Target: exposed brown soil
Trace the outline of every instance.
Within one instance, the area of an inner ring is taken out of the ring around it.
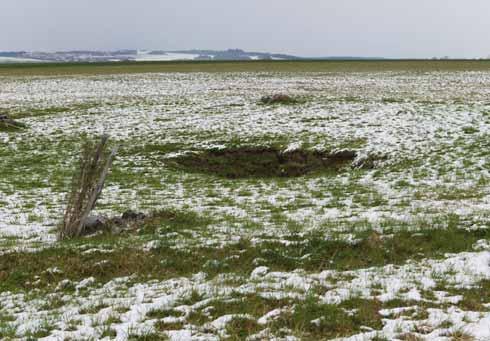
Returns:
[[[357,154],[353,151],[326,152],[299,150],[287,152],[283,152],[277,149],[264,147],[251,147],[247,148],[216,150],[211,150],[179,156],[170,160],[170,166],[187,171],[211,174],[228,178],[273,177],[299,177],[307,174],[324,170],[338,171],[345,166],[351,165]]]

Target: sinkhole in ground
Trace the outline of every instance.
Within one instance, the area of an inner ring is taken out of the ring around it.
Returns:
[[[169,159],[169,165],[174,168],[190,172],[204,173],[229,178],[242,178],[297,177],[313,173],[324,171],[338,172],[347,166],[351,165],[358,153],[348,150],[332,152],[297,150],[284,152],[278,149],[266,147],[246,147],[248,148],[224,149],[208,150],[195,153],[190,153]]]

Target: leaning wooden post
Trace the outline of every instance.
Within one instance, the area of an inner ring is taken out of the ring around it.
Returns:
[[[62,225],[60,227],[58,235],[58,239],[63,239],[77,237],[83,234],[84,227],[91,212],[95,207],[97,201],[100,196],[104,186],[105,181],[117,152],[117,148],[113,148],[110,153],[106,152],[109,135],[103,135],[99,144],[94,149],[92,144],[89,141],[83,148],[80,159],[80,168],[73,180],[73,187],[68,200]]]

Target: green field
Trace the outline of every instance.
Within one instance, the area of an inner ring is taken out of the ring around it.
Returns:
[[[135,73],[164,72],[362,72],[395,71],[429,72],[442,71],[481,71],[490,70],[490,60],[389,60],[385,61],[241,61],[219,62],[197,61],[190,62],[186,61],[178,62],[122,62],[100,63],[51,63],[29,64],[10,64],[0,65],[0,75],[21,76],[48,75],[75,75]]]

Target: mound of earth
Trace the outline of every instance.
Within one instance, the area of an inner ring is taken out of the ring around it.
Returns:
[[[334,152],[330,152],[299,150],[285,152],[272,148],[250,148],[226,149],[201,151],[200,153],[191,153],[170,159],[169,165],[186,171],[210,174],[228,178],[277,177],[299,177],[310,173],[328,170],[333,171],[337,171],[346,166],[351,165],[358,153],[349,150]]]
[[[282,94],[273,94],[275,95],[263,96],[260,101],[263,104],[271,105],[272,104],[293,104],[298,102],[298,100],[288,95]]]
[[[146,214],[129,210],[125,212],[119,217],[112,217],[110,218],[102,215],[90,216],[86,219],[83,225],[82,231],[82,235],[90,235],[96,233],[100,231],[109,231],[116,234],[124,230],[134,229],[141,225],[148,217]]]

